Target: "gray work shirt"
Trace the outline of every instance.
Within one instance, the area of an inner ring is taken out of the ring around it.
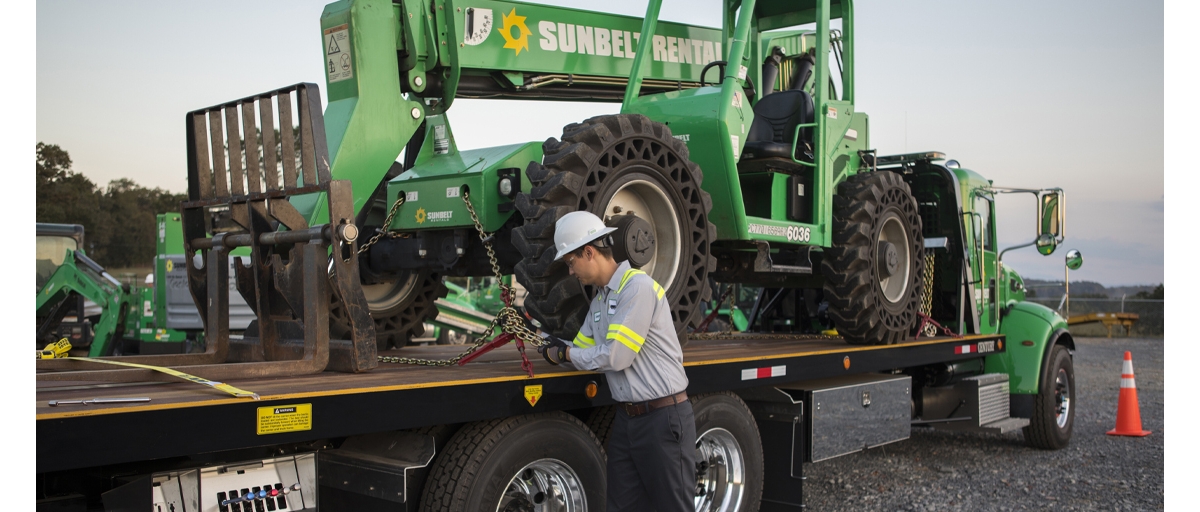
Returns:
[[[642,402],[676,394],[686,389],[688,381],[682,365],[682,350],[672,320],[664,289],[647,274],[631,267],[628,261],[623,261],[607,284],[590,303],[588,314],[570,350],[571,365],[578,369],[604,372],[614,400],[621,402]]]

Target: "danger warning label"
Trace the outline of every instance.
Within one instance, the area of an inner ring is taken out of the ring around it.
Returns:
[[[325,65],[329,84],[353,78],[353,65],[349,37],[348,24],[344,24],[330,28],[324,30]]]

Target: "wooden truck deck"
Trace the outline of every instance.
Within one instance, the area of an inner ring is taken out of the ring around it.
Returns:
[[[340,437],[363,433],[412,428],[558,410],[578,409],[613,403],[602,374],[565,370],[549,365],[532,349],[527,352],[536,374],[532,379],[521,369],[519,356],[513,347],[505,345],[464,366],[435,367],[382,363],[373,371],[361,374],[326,372],[311,375],[231,381],[226,383],[259,394],[260,400],[236,398],[212,388],[189,382],[121,383],[37,382],[36,408],[39,472],[253,447]],[[688,391],[692,395],[719,390],[732,390],[843,375],[875,372],[978,357],[1006,350],[1001,336],[936,337],[885,346],[855,346],[831,337],[739,333],[711,339],[692,339],[684,350],[684,364],[690,381]],[[304,430],[262,433],[262,409],[306,406],[312,413]],[[463,346],[410,347],[380,355],[446,360],[464,350]],[[113,397],[149,397],[144,403],[49,406],[50,400],[75,400]],[[590,382],[597,384],[597,394],[589,399],[584,392]]]

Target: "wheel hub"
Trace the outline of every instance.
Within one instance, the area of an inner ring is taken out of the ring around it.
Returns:
[[[896,249],[895,244],[888,242],[884,242],[880,244],[878,260],[879,260],[879,272],[881,277],[889,277],[895,274],[898,268],[898,262],[899,258]]]
[[[583,512],[587,507],[583,484],[575,472],[565,463],[556,459],[545,458],[534,461],[522,468],[510,481],[496,508],[497,512]]]
[[[1056,418],[1056,423],[1059,428],[1065,428],[1069,418],[1070,408],[1070,384],[1065,369],[1060,368],[1056,376],[1055,383]]]
[[[635,179],[621,185],[609,200],[600,216],[610,223],[624,221],[623,217],[636,217],[632,222],[635,227],[632,231],[633,240],[628,236],[621,237],[627,241],[627,248],[632,249],[628,255],[632,266],[639,267],[666,289],[670,290],[683,260],[677,249],[683,241],[678,213],[659,185],[647,180]],[[646,260],[640,265],[633,263],[635,259]]]
[[[716,428],[707,431],[698,437],[696,445],[697,453],[697,489],[694,501],[696,511],[721,512],[731,512],[739,510],[745,487],[745,462],[742,450],[733,434],[725,429]]]
[[[633,267],[640,268],[650,263],[655,255],[657,248],[656,240],[651,225],[646,221],[635,215],[618,215],[608,222],[609,226],[617,228],[614,239],[614,256],[617,261],[627,259]]]
[[[911,266],[911,255],[908,235],[899,217],[894,214],[886,217],[876,239],[877,255],[878,282],[884,299],[890,303],[899,303],[906,298],[909,287],[909,274]]]

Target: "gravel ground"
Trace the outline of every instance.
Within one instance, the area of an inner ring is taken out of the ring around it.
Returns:
[[[826,461],[805,465],[807,510],[840,510],[923,511],[934,510],[1156,510],[1164,508],[1164,444],[1163,339],[1078,338],[1074,364],[1077,385],[1075,426],[1069,446],[1061,451],[1044,451],[1026,447],[1020,431],[1004,435],[963,433],[914,428],[909,440]],[[1125,350],[1132,352],[1143,429],[1154,432],[1143,438],[1106,436],[1115,425],[1122,359]]]

